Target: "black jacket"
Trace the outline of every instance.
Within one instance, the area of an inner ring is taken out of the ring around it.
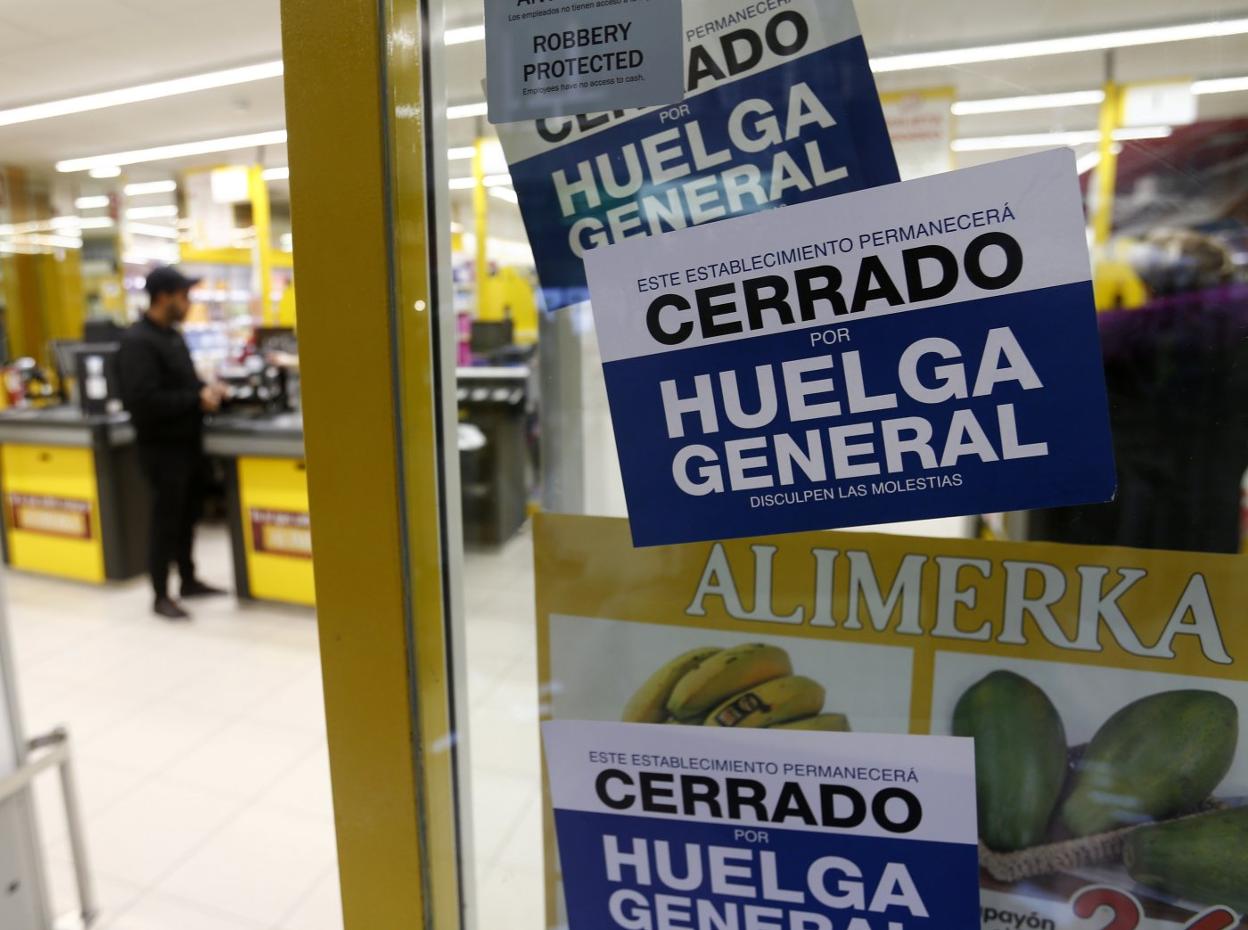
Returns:
[[[186,343],[178,330],[159,326],[145,316],[127,330],[122,339],[118,364],[123,404],[130,413],[140,443],[168,443],[197,442],[201,438],[203,421],[199,395],[203,385],[196,372]]]

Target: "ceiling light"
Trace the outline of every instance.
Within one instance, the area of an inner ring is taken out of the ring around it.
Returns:
[[[961,101],[955,102],[952,106],[952,113],[959,116],[1001,113],[1102,104],[1106,96],[1103,90],[1089,90],[1063,93],[1043,94],[1002,98]]]
[[[1202,95],[1248,91],[1248,76],[1195,81],[1192,86],[1192,92],[1196,95]]]
[[[959,116],[991,114],[1101,104],[1105,98],[1104,90],[1092,90],[963,101],[957,101],[952,106],[952,113]],[[1203,95],[1248,91],[1248,76],[1195,81],[1192,85],[1192,94]]]
[[[262,178],[266,181],[288,180],[290,176],[290,171],[289,166],[284,166],[265,169],[262,173]]]
[[[448,160],[464,160],[474,158],[476,153],[476,146],[466,146],[464,147],[454,147],[449,149],[447,155]]]
[[[878,73],[904,71],[1082,52],[1097,51],[1154,44],[1248,34],[1248,18],[1201,22],[1050,39],[1033,40],[963,48],[885,56],[872,59],[871,68]]]
[[[283,72],[282,62],[278,60],[270,62],[152,83],[25,106],[0,111],[0,127],[72,114],[91,111],[260,80],[280,77]]]
[[[97,195],[93,196],[86,196],[80,197],[75,200],[75,207],[80,210],[84,210],[104,208],[108,207],[110,203],[110,197],[106,195]]]
[[[92,168],[89,172],[89,177],[96,179],[107,179],[119,177],[122,173],[120,168],[115,165],[102,165]]]
[[[179,208],[175,205],[162,205],[160,206],[137,207],[126,209],[126,219],[177,218]]]
[[[124,187],[125,196],[131,197],[175,192],[177,188],[177,182],[172,180],[160,180],[162,181],[142,182],[129,184]]]
[[[1098,167],[1102,160],[1102,153],[1098,150],[1094,150],[1078,158],[1076,165],[1077,172],[1081,176]],[[1113,151],[1115,155],[1121,154],[1123,147],[1120,143],[1113,146]]]
[[[178,144],[64,160],[56,163],[56,170],[63,173],[81,171],[103,166],[118,166],[231,151],[270,145],[285,144],[288,133],[283,129],[268,132]]]
[[[469,190],[475,187],[475,178],[470,177],[464,177],[450,178],[448,182],[448,186],[450,190]]]
[[[132,222],[127,224],[127,229],[129,233],[164,239],[175,240],[179,238],[179,231],[174,227]]]
[[[518,196],[512,188],[499,186],[499,187],[490,188],[489,195],[513,204],[518,204]]]
[[[51,230],[56,232],[75,231],[85,229],[100,229],[111,228],[115,222],[109,217],[105,216],[84,218],[74,215],[66,215],[51,218],[51,220],[20,224],[10,227],[0,227],[0,234],[7,232],[31,232]]]
[[[954,151],[964,152],[1071,146],[1099,143],[1101,138],[1098,130],[1043,133],[988,137],[970,137],[953,140],[952,147]],[[1144,127],[1118,130],[1113,134],[1116,141],[1127,141],[1168,138],[1173,132],[1172,127]]]
[[[54,248],[71,249],[80,249],[83,243],[81,237],[57,235],[31,235],[22,240],[29,244]]]
[[[446,115],[448,120],[486,116],[488,110],[487,103],[484,101],[474,103],[447,107]]]
[[[1099,150],[1094,150],[1084,155],[1077,159],[1076,166],[1077,173],[1081,176],[1099,166],[1103,156]]]
[[[483,40],[485,36],[485,28],[483,24],[450,29],[444,31],[444,44],[448,46],[470,43]]]

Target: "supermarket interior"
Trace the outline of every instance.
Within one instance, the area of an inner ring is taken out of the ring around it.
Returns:
[[[344,927],[318,641],[314,509],[309,502],[300,357],[299,219],[290,205],[301,167],[288,156],[282,45],[301,4],[276,0],[0,0],[0,479],[3,567],[0,602],[0,842],[0,870],[27,868],[31,930],[327,930]],[[1245,0],[949,0],[857,0],[856,8],[903,179],[917,178],[1064,145],[1074,149],[1083,188],[1120,489],[1113,503],[872,527],[880,532],[1240,553],[1248,534],[1248,4]],[[626,504],[589,305],[548,314],[520,197],[482,91],[487,66],[481,0],[392,0],[392,6],[435,10],[435,104],[445,137],[445,163],[428,172],[445,245],[441,315],[454,366],[457,451],[452,557],[462,586],[462,718],[472,746],[463,759],[466,926],[546,927],[531,517],[539,511],[625,516]],[[203,424],[204,502],[195,543],[196,577],[228,593],[186,601],[189,623],[153,616],[148,554],[156,527],[137,423],[126,406],[125,331],[149,310],[148,274],[169,264],[194,281],[182,330],[198,379],[222,388]],[[637,232],[637,219],[581,228],[584,249]],[[346,363],[332,377],[360,408],[373,404]],[[27,750],[43,767],[25,781],[4,780]]]

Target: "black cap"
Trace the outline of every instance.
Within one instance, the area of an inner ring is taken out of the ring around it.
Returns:
[[[202,279],[185,277],[175,266],[161,266],[151,270],[146,279],[145,288],[151,298],[155,298],[158,294],[172,294],[187,291]]]

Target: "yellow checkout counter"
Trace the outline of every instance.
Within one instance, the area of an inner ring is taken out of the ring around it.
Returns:
[[[236,591],[240,599],[259,599],[307,605],[315,604],[311,532],[301,416],[297,412],[260,416],[219,416],[210,421],[205,433],[205,452],[223,462]]]
[[[133,430],[127,415],[84,415],[76,405],[36,409],[16,409],[0,412],[0,489],[3,495],[3,552],[6,563],[19,569],[95,583],[125,580],[145,571],[148,522],[147,492],[141,476]]]
[[[126,414],[90,416],[68,406],[0,411],[0,491],[3,495],[3,556],[12,568],[86,582],[123,581],[145,573],[149,497],[141,475],[133,429]],[[260,416],[225,415],[214,418],[205,429],[205,451],[220,460],[224,474],[237,597],[313,605],[314,597],[310,525],[301,418],[297,413]]]

